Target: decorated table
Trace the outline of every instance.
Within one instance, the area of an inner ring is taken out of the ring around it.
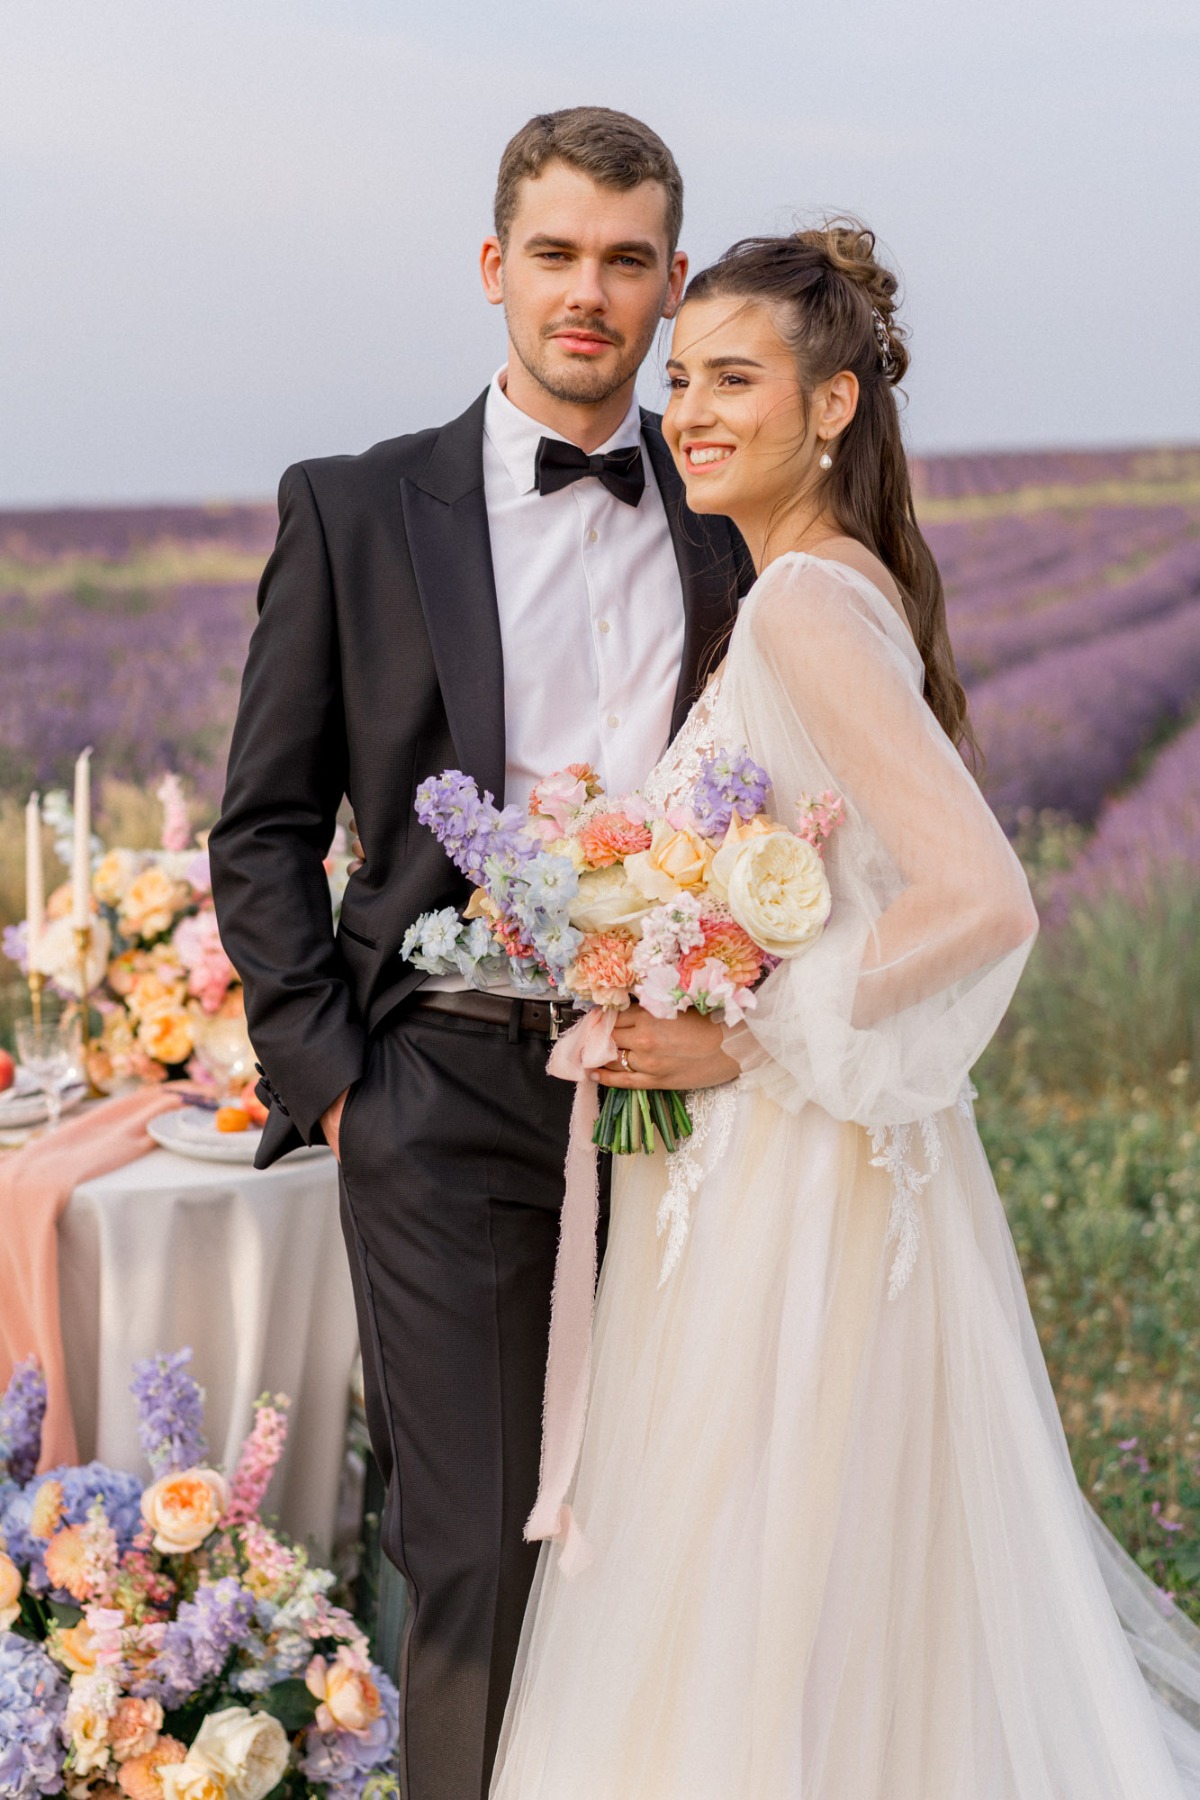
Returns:
[[[231,1468],[259,1396],[266,1391],[291,1396],[288,1444],[271,1488],[269,1507],[289,1534],[327,1555],[334,1523],[356,1333],[351,1289],[339,1224],[336,1167],[329,1152],[290,1157],[266,1171],[199,1160],[155,1148],[150,1154],[76,1187],[58,1225],[60,1301],[67,1379],[80,1455],[130,1470],[141,1467],[136,1418],[129,1404],[130,1370],[137,1359],[191,1345],[193,1372],[205,1391],[205,1424],[213,1458]]]

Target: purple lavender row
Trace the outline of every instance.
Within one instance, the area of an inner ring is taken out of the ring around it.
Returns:
[[[1112,567],[1159,556],[1200,531],[1200,507],[1181,506],[1142,508],[1107,506],[1074,513],[1048,512],[1029,516],[1009,515],[993,520],[930,525],[927,532],[941,568],[951,606],[959,613],[979,614],[1061,596],[1105,578]]]
[[[70,594],[52,594],[33,601],[11,596],[0,600],[0,786],[11,788],[64,781],[81,745],[92,742],[106,771],[130,779],[151,780],[169,767],[192,776],[209,799],[217,799],[254,610],[252,588],[239,585],[179,586],[175,590],[97,597],[92,603]]]
[[[0,555],[43,564],[65,555],[83,555],[117,563],[150,546],[173,546],[192,551],[200,543],[268,554],[275,538],[277,515],[273,505],[214,504],[206,506],[80,507],[50,509],[0,510]]]
[[[1049,919],[1059,919],[1079,905],[1091,906],[1114,892],[1138,903],[1152,896],[1173,871],[1185,871],[1193,881],[1200,881],[1200,721],[1195,722],[1161,752],[1144,780],[1135,789],[1110,801],[1101,814],[1096,833],[1072,868],[1055,883],[1046,909]]]
[[[1200,536],[1185,541],[1144,571],[1114,585],[1095,584],[1089,591],[1032,612],[1013,611],[1006,616],[964,620],[955,624],[954,639],[958,664],[964,680],[969,683],[1066,646],[1079,646],[1136,622],[1146,624],[1200,598],[1200,541]]]
[[[936,499],[1005,492],[1020,486],[1066,483],[1080,485],[1112,479],[1141,480],[1170,475],[1188,468],[1189,451],[1130,449],[1126,450],[1017,452],[994,452],[925,457],[920,459],[918,491]]]
[[[1083,823],[1094,819],[1105,796],[1122,782],[1134,760],[1164,724],[1184,718],[1200,700],[1200,604],[1181,608],[1152,624],[1119,630],[1085,645],[1058,650],[984,681],[971,695],[974,723],[989,763],[984,786],[1000,818],[1008,824],[1022,808],[1062,810]]]

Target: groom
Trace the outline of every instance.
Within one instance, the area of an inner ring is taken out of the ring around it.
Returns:
[[[372,1444],[387,1486],[383,1547],[405,1576],[411,1600],[401,1658],[401,1790],[406,1800],[475,1800],[486,1794],[536,1553],[521,1537],[537,1486],[543,1376],[571,1091],[544,1072],[559,1007],[424,978],[398,955],[406,928],[421,911],[464,904],[469,889],[412,811],[419,782],[457,766],[505,801],[524,805],[534,780],[571,762],[591,761],[613,795],[638,787],[682,720],[731,622],[751,572],[742,545],[724,521],[689,516],[655,416],[637,408],[634,380],[662,319],[674,315],[684,283],[681,176],[667,147],[646,125],[619,113],[589,106],[536,117],[505,148],[481,271],[488,301],[506,309],[507,369],[451,424],[289,469],[281,482],[279,539],[263,575],[220,820],[210,839],[212,878],[223,940],[244,981],[248,1021],[271,1109],[258,1158],[261,1166],[303,1143],[328,1142],[340,1159],[343,1221],[355,1287]],[[333,931],[323,864],[343,796],[350,797],[364,853]],[[668,1086],[713,1080],[711,1035],[692,1013],[671,1029]]]

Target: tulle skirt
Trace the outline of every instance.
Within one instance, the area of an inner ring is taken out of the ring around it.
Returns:
[[[540,1560],[492,1790],[494,1800],[1168,1800],[1200,1796],[1200,1634],[1171,1610],[1095,1518],[1079,1494],[1001,1205],[971,1117],[952,1111],[938,1119],[943,1154],[920,1199],[921,1247],[908,1285],[888,1300],[890,1175],[873,1165],[868,1135],[810,1105],[794,1116],[743,1085],[730,1139],[692,1197],[690,1231],[680,1262],[662,1288],[655,1217],[665,1182],[663,1158],[620,1158],[598,1308],[593,1390],[573,1505],[593,1560],[567,1579],[551,1545]]]

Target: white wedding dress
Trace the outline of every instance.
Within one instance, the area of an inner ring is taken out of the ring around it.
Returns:
[[[766,979],[757,1009],[728,1041],[744,1072],[737,1084],[699,1096],[697,1135],[670,1172],[664,1155],[616,1159],[611,1233],[598,1298],[590,1410],[571,1504],[592,1560],[567,1578],[555,1544],[543,1547],[493,1784],[493,1800],[1170,1800],[1200,1795],[1200,1636],[1155,1590],[1097,1520],[1078,1491],[1000,1200],[972,1119],[968,1071],[1000,1021],[1027,955],[1033,920],[1021,867],[921,695],[922,666],[904,622],[874,585],[845,566],[796,553],[771,564],[744,604],[723,671],[650,781],[655,802],[686,790],[712,746],[743,747],[771,774],[774,815],[790,823],[799,797],[836,789],[849,811],[827,854],[835,911],[819,944]],[[656,1219],[669,1187],[691,1210],[686,1237],[666,1280]]]

